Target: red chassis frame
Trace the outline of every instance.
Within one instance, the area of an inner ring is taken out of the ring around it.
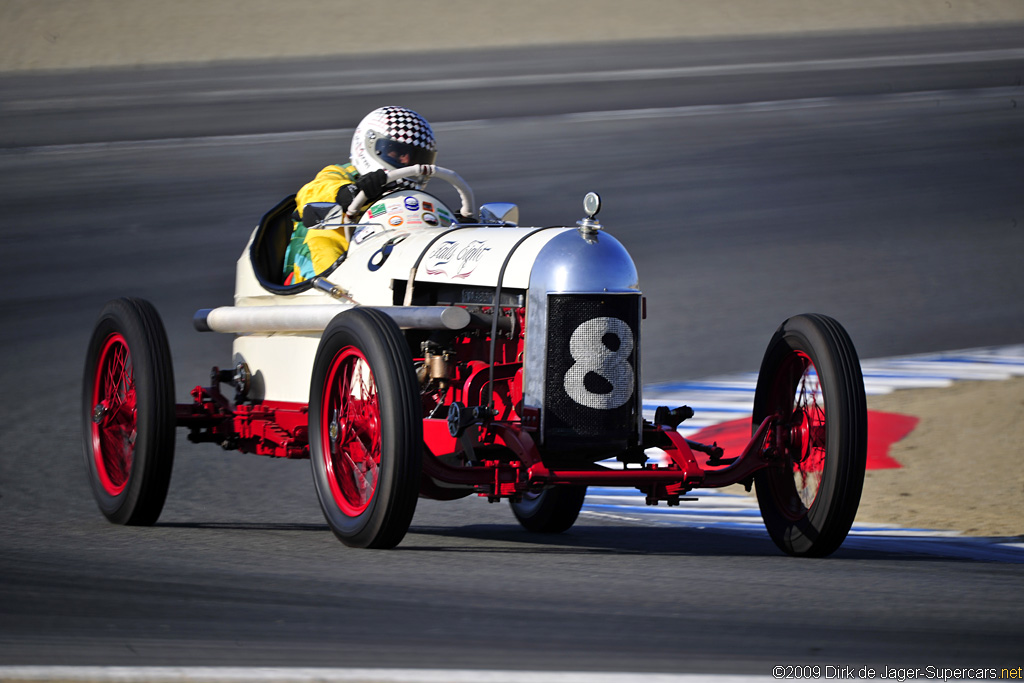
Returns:
[[[741,482],[749,487],[754,473],[771,464],[781,449],[807,437],[775,426],[780,422],[775,414],[764,419],[739,457],[722,459],[721,450],[686,440],[675,429],[676,424],[643,423],[642,448],[661,448],[669,457],[668,465],[646,464],[612,469],[595,463],[579,470],[547,467],[532,436],[539,424],[537,412],[524,410],[521,416],[515,411],[522,394],[523,309],[502,309],[516,331],[507,334],[494,345],[493,365],[480,360],[490,353],[490,335],[460,337],[455,345],[456,369],[448,387],[423,394],[440,405],[447,398],[467,406],[492,406],[493,419],[469,426],[459,438],[451,435],[446,418],[425,417],[423,421],[424,447],[422,495],[433,498],[455,498],[475,492],[493,502],[505,498],[519,499],[525,492],[551,485],[590,485],[634,487],[646,494],[647,503],[654,506],[663,499],[670,505],[678,504],[680,496],[697,487],[722,487]],[[264,400],[259,403],[230,402],[219,390],[220,382],[230,382],[230,373],[213,368],[210,387],[197,386],[190,392],[194,402],[176,405],[177,426],[189,429],[192,442],[211,442],[246,453],[293,459],[308,459],[308,404]],[[479,450],[481,457],[465,458],[480,464],[454,466],[444,461]],[[711,454],[702,467],[694,453],[695,449]]]

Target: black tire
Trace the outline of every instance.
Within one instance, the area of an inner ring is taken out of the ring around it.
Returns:
[[[309,446],[314,481],[324,516],[335,535],[349,547],[392,548],[400,542],[409,528],[417,503],[422,464],[423,442],[421,404],[410,352],[400,329],[387,315],[372,309],[354,308],[337,315],[324,331],[314,363],[309,401]]]
[[[173,465],[176,428],[173,367],[165,330],[157,311],[149,302],[139,299],[123,298],[108,302],[102,310],[89,343],[84,371],[82,412],[84,452],[89,481],[100,510],[111,522],[127,525],[153,525],[159,517],[166,499]]]
[[[786,553],[797,556],[824,557],[835,551],[844,541],[856,516],[865,475],[867,422],[866,403],[860,363],[850,337],[839,323],[824,315],[806,314],[787,319],[777,330],[767,348],[759,373],[753,412],[754,431],[768,415],[778,414],[781,428],[768,437],[767,446],[774,451],[775,464],[755,474],[756,493],[763,519],[772,541]]]
[[[587,487],[563,485],[547,488],[537,493],[526,493],[520,502],[510,501],[511,508],[520,524],[528,531],[540,533],[561,533],[571,528],[577,519],[585,499]]]

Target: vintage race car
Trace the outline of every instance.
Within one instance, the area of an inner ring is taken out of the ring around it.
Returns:
[[[171,359],[162,322],[152,304],[132,297],[110,301],[99,316],[88,350],[83,389],[84,455],[99,508],[115,524],[153,524],[163,508],[172,468],[176,428],[186,429],[189,440],[260,455],[311,460],[314,483],[328,525],[345,544],[358,547],[394,547],[407,534],[419,496],[447,501],[475,494],[494,502],[507,498],[520,525],[533,532],[563,532],[577,520],[588,485],[636,487],[649,504],[677,505],[694,487],[754,486],[767,531],[782,551],[796,555],[826,556],[842,544],[855,518],[865,472],[866,406],[859,360],[846,331],[830,317],[805,313],[782,322],[767,346],[757,384],[750,441],[740,454],[687,440],[676,429],[694,413],[687,406],[659,407],[650,421],[642,413],[640,335],[646,312],[636,267],[626,249],[599,224],[597,194],[584,198],[585,218],[568,227],[520,227],[514,204],[475,205],[473,193],[456,173],[429,165],[391,172],[390,179],[425,173],[454,184],[462,203],[457,213],[435,196],[419,190],[399,190],[373,203],[362,217],[347,217],[327,204],[319,230],[346,230],[351,248],[330,268],[309,281],[285,285],[281,265],[292,227],[293,196],[265,214],[237,263],[234,305],[198,311],[196,329],[235,335],[230,369],[213,368],[210,385],[193,388],[190,403],[176,404]]]

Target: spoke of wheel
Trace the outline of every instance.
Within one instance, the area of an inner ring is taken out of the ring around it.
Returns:
[[[816,499],[822,473],[824,440],[824,411],[818,401],[820,389],[815,368],[809,360],[805,359],[797,403],[803,415],[803,427],[805,443],[801,444],[803,451],[801,460],[797,468],[799,479],[798,493],[803,506],[809,509]]]
[[[358,352],[346,354],[342,351],[337,360],[331,386],[331,395],[328,407],[330,418],[328,429],[335,428],[336,436],[330,439],[329,462],[334,491],[342,508],[351,508],[348,514],[356,514],[368,504],[374,495],[379,470],[379,409],[376,405],[376,386],[366,361]]]
[[[99,378],[98,396],[104,407],[103,417],[96,427],[99,436],[100,458],[107,480],[115,489],[123,486],[130,474],[136,437],[136,398],[131,363],[131,355],[122,340],[111,340],[103,359],[103,371]]]
[[[351,450],[346,450],[342,455],[345,459],[348,465],[347,469],[351,477],[351,481],[355,488],[358,495],[358,503],[363,504],[367,502],[372,492],[372,487],[369,483],[370,478],[367,475],[368,468],[366,459],[362,459],[357,462],[350,456]],[[353,445],[357,446],[359,450],[363,450],[359,442],[355,442]]]
[[[108,399],[108,410],[114,411],[119,407],[122,401],[121,389],[126,380],[127,352],[123,345],[119,344],[113,349],[113,357],[107,367],[106,390],[105,394]],[[127,386],[124,391],[127,393]]]
[[[343,449],[352,437],[354,421],[357,417],[352,398],[352,386],[358,361],[357,359],[349,359],[345,364],[339,384],[339,394],[338,398],[341,410],[339,429],[339,447]]]
[[[119,425],[111,425],[101,432],[101,444],[103,455],[103,464],[110,482],[116,487],[124,484],[130,470],[131,458],[131,450],[129,438],[129,432]]]

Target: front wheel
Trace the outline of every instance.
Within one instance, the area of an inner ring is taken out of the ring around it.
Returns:
[[[165,501],[172,469],[175,443],[175,413],[173,368],[165,331],[158,313],[150,303],[141,299],[123,298],[105,304],[88,346],[83,383],[82,419],[85,460],[91,486],[100,510],[111,522],[128,525],[151,525],[157,521]]]
[[[562,485],[548,488],[538,492],[526,492],[520,502],[510,502],[514,514],[519,522],[526,530],[541,533],[561,533],[571,528],[577,519],[585,499],[587,487]]]
[[[860,500],[866,465],[866,403],[860,363],[850,338],[839,323],[824,315],[806,314],[788,319],[779,327],[768,346],[759,372],[753,412],[753,428],[755,432],[765,418],[775,415],[776,423],[764,442],[773,464],[755,474],[757,500],[769,535],[779,548],[791,555],[821,557],[831,554],[842,544],[852,526]]]
[[[399,543],[409,528],[418,497],[423,445],[419,395],[410,352],[398,326],[382,312],[357,307],[336,316],[324,331],[314,362],[309,405],[309,447],[314,481],[324,515],[333,532],[346,546],[389,549]]]

